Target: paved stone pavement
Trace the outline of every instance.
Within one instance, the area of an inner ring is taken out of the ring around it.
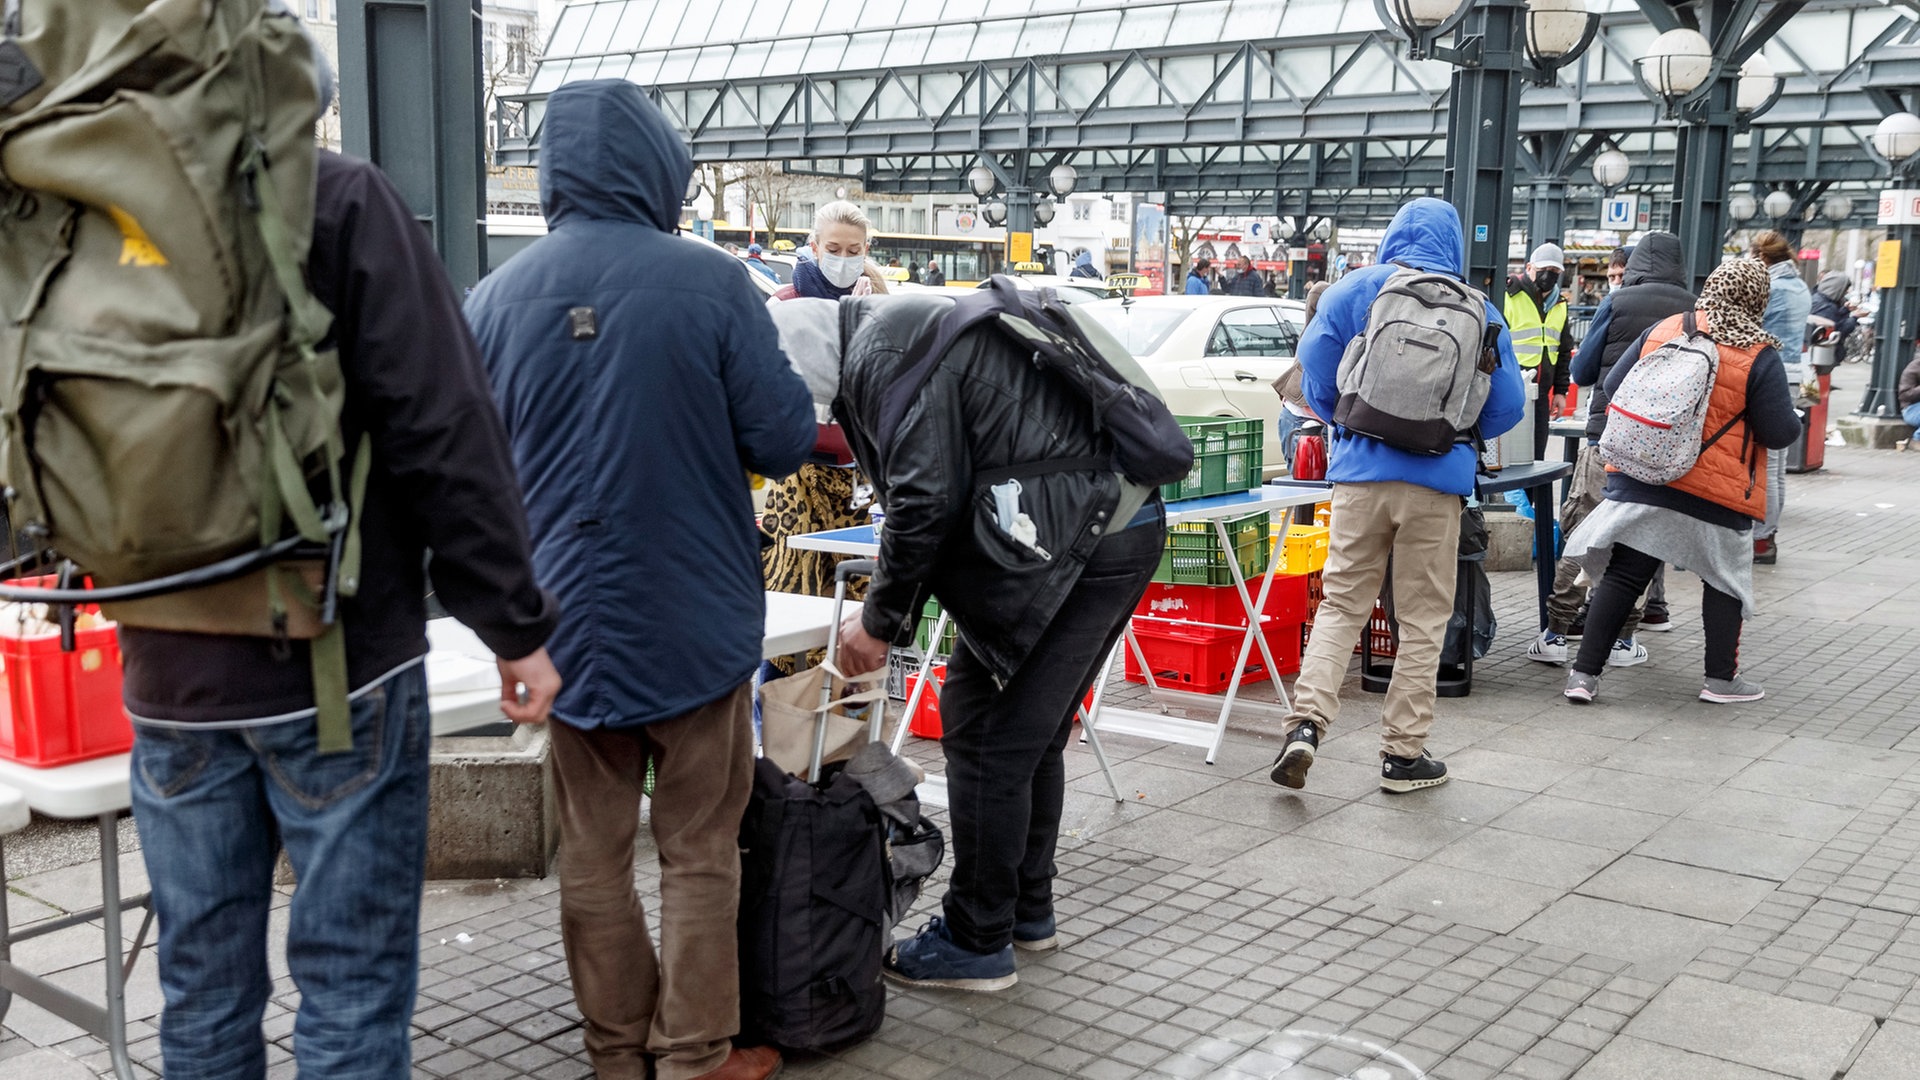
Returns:
[[[1747,626],[1741,660],[1770,690],[1755,706],[1699,704],[1698,582],[1674,574],[1675,632],[1647,637],[1652,663],[1605,676],[1598,704],[1581,710],[1558,700],[1562,672],[1521,656],[1534,619],[1531,574],[1495,575],[1501,634],[1468,699],[1441,701],[1431,743],[1457,779],[1442,788],[1396,797],[1377,790],[1374,700],[1348,685],[1348,711],[1299,794],[1266,780],[1276,740],[1258,721],[1237,726],[1215,766],[1191,749],[1111,736],[1107,743],[1127,799],[1116,805],[1084,749],[1069,751],[1073,780],[1059,859],[1062,951],[1021,958],[1021,983],[1000,996],[894,991],[879,1035],[836,1055],[792,1060],[787,1075],[812,1078],[1223,1077],[1479,1080],[1483,1078],[1891,1080],[1920,1074],[1920,715],[1909,699],[1920,647],[1920,501],[1911,482],[1920,455],[1833,449],[1827,473],[1792,478],[1779,567],[1756,570],[1764,615]],[[589,1076],[561,953],[553,881],[434,882],[428,889],[415,1053],[422,1077]],[[32,1006],[15,1005],[0,1033],[0,1074],[25,1080],[94,1074],[106,1065],[101,1045]],[[6,901],[17,924],[86,904],[97,870],[85,864],[24,877]],[[20,948],[20,959],[76,988],[98,983],[98,939],[80,926]],[[143,1069],[157,1070],[157,993],[151,960],[143,960],[132,993],[134,1052]],[[278,993],[266,1016],[275,1075],[289,1075],[295,993],[275,957]],[[937,767],[937,743],[915,749]],[[122,859],[138,888],[139,858]]]

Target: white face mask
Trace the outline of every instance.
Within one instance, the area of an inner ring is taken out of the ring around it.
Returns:
[[[821,253],[817,260],[826,279],[837,288],[850,288],[859,280],[864,269],[865,261],[864,256],[844,256]]]

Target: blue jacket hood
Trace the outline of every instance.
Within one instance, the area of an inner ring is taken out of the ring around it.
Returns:
[[[1383,237],[1376,261],[1383,263],[1402,263],[1425,271],[1449,273],[1457,277],[1465,277],[1465,239],[1458,211],[1450,203],[1434,198],[1420,198],[1408,202],[1396,213]]]
[[[542,208],[550,226],[556,227],[573,218],[629,221],[671,233],[677,229],[682,204],[692,175],[692,159],[683,139],[638,85],[624,80],[608,79],[565,84],[550,94],[542,128],[539,176]]]

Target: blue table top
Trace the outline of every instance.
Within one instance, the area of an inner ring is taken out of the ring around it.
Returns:
[[[1571,474],[1574,467],[1573,463],[1562,461],[1538,461],[1507,466],[1491,476],[1484,474],[1476,476],[1476,487],[1481,496],[1548,485]]]

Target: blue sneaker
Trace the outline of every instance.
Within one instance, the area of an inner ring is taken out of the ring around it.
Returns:
[[[1055,917],[1050,913],[1042,918],[1016,923],[1013,929],[1013,945],[1019,949],[1029,951],[1049,951],[1059,947]]]
[[[943,920],[936,915],[918,935],[895,943],[883,961],[885,974],[896,981],[910,985],[982,992],[1004,990],[1018,983],[1012,944],[992,953],[974,953],[952,942]]]

